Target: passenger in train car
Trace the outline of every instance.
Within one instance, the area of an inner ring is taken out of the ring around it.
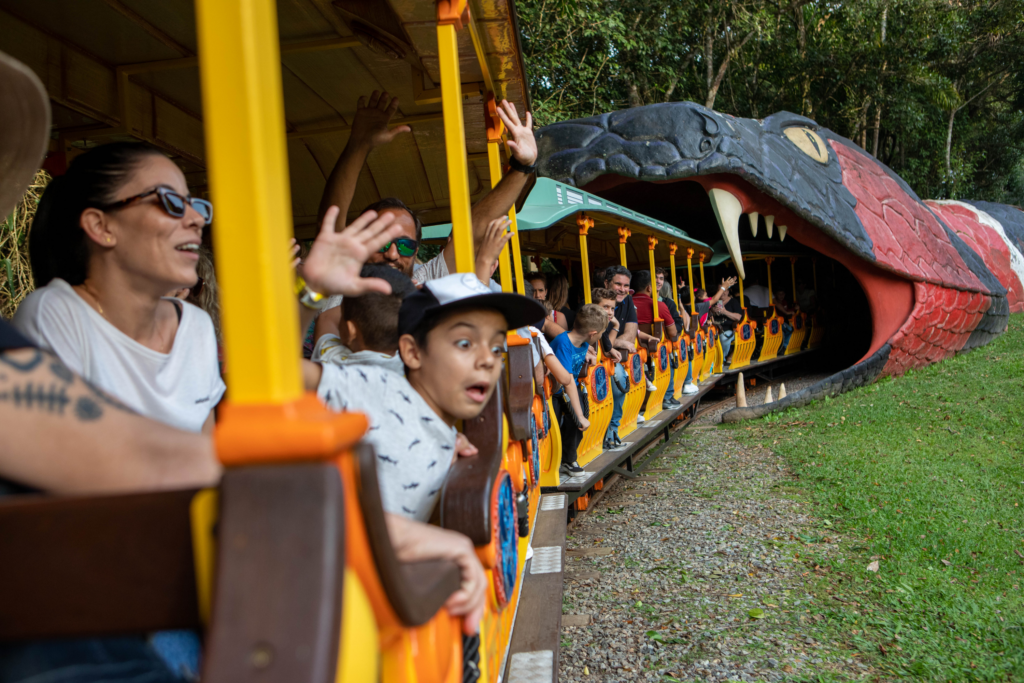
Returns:
[[[171,291],[197,285],[197,266],[203,229],[212,220],[212,204],[190,196],[183,172],[162,151],[146,143],[118,142],[97,147],[74,158],[65,175],[56,177],[46,188],[35,216],[30,239],[30,258],[37,289],[23,301],[12,323],[31,340],[60,358],[65,366],[141,414],[190,432],[212,431],[215,407],[226,390],[219,371],[217,337],[210,316],[198,307],[166,295]]]
[[[795,312],[793,305],[788,301],[785,290],[779,287],[774,293],[774,297],[773,304],[778,315],[785,318],[792,316]],[[786,349],[791,335],[793,331],[793,326],[786,319],[782,325],[783,338],[781,344],[780,349]]]
[[[760,280],[756,278],[750,278],[750,284],[745,284],[745,296],[749,299],[750,305],[759,308],[766,308],[770,305],[768,288],[762,284]]]
[[[654,322],[654,318],[651,275],[649,271],[642,270],[634,273],[632,278],[633,302],[636,307],[638,324],[650,324]],[[679,332],[674,319],[666,301],[658,299],[658,310],[659,316],[664,323],[666,336],[672,341],[678,338]],[[661,339],[651,337],[657,341]]]
[[[343,227],[352,201],[360,172],[370,152],[378,146],[389,143],[397,136],[412,131],[407,124],[389,128],[389,121],[398,111],[399,99],[375,90],[369,97],[360,97],[347,144],[329,177],[322,198],[319,212],[321,221],[330,206],[339,206],[338,228]],[[507,214],[535,169],[537,148],[532,129],[532,116],[528,111],[525,123],[521,121],[514,104],[506,100],[501,102],[497,111],[508,132],[512,171],[505,175],[498,184],[472,207],[474,243],[480,243],[491,221]],[[411,209],[396,198],[386,198],[369,208],[381,212],[394,212],[403,230],[402,236],[384,247],[380,255],[372,258],[371,263],[381,262],[401,270],[418,284],[445,276],[455,270],[454,242],[450,241],[438,256],[416,267],[415,257],[422,238],[422,224]],[[341,305],[333,300],[327,306]],[[391,202],[390,207],[381,203]]]
[[[818,299],[817,294],[813,288],[809,287],[806,279],[798,278],[796,284],[796,302],[802,312],[809,313],[814,313],[818,307]]]
[[[473,275],[465,272],[430,281],[403,299],[398,318],[399,349],[406,373],[402,376],[379,368],[307,364],[306,386],[316,389],[322,401],[332,409],[366,412],[372,427],[366,439],[376,447],[382,498],[387,511],[423,521],[430,517],[456,450],[456,421],[477,417],[495,390],[503,365],[502,353],[507,330],[525,326],[543,317],[542,305],[518,294],[492,292]]]
[[[712,319],[721,331],[719,337],[722,349],[724,364],[732,362],[729,356],[735,336],[735,325],[743,319],[743,309],[738,298],[732,297],[730,290],[726,290],[719,301],[712,308]]]
[[[629,287],[631,279],[631,272],[622,265],[614,265],[605,269],[601,277],[605,288],[614,292],[617,299],[614,314],[619,324],[613,344],[614,348],[620,352],[624,358],[634,350],[638,329],[636,308],[632,300]],[[623,364],[619,363],[615,367],[612,385],[613,409],[605,439],[609,439],[616,445],[621,443],[618,433],[622,415],[624,399],[629,386],[627,373]]]
[[[539,271],[535,271],[527,274],[525,278],[528,284],[532,289],[531,297],[541,302],[546,302],[547,298],[547,276],[543,273]]]
[[[333,363],[339,365],[357,365],[378,366],[400,374],[404,372],[404,366],[398,353],[398,315],[401,304],[405,297],[415,289],[411,279],[394,269],[381,265],[365,265],[360,273],[362,278],[378,278],[390,283],[391,293],[370,292],[361,296],[344,298],[340,307],[342,324],[338,334],[326,333],[318,339],[313,351],[312,361],[322,363]]]
[[[568,307],[569,295],[569,286],[567,278],[563,274],[558,273],[549,275],[547,293],[546,308],[555,314],[554,319],[556,323],[565,330],[572,329],[575,316],[575,312]]]
[[[604,332],[608,324],[607,314],[599,305],[587,304],[580,308],[575,319],[574,328],[570,331],[561,333],[551,344],[557,358],[569,374],[570,382],[560,382],[561,386],[554,392],[553,404],[560,430],[562,447],[560,474],[569,478],[583,471],[577,462],[577,452],[583,432],[589,427],[589,421],[573,406],[568,405],[571,395],[565,388],[575,384],[575,379],[580,375],[592,346]]]
[[[656,270],[656,286],[659,298],[663,300],[667,301],[672,299],[672,291],[671,284],[667,281],[668,273],[668,269],[659,266]]]
[[[601,350],[615,363],[620,363],[622,359],[620,351],[614,348],[614,343],[619,327],[619,321],[615,316],[616,296],[614,291],[606,288],[593,288],[591,296],[592,303],[604,309],[608,317],[608,325],[600,339]]]

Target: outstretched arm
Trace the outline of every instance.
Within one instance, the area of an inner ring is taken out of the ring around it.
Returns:
[[[473,238],[475,244],[482,240],[491,221],[507,214],[525,186],[529,175],[512,170],[502,178],[496,186],[472,207]],[[537,159],[537,147],[532,128],[533,123],[531,114],[527,111],[525,124],[521,123],[514,104],[505,99],[497,108],[497,112],[505,126],[509,137],[508,145],[513,155],[518,162],[526,166],[533,166]],[[456,272],[454,242],[450,241],[443,251],[445,262],[450,273]]]
[[[510,223],[508,216],[502,216],[490,222],[487,227],[482,241],[477,244],[477,255],[475,265],[475,271],[478,278],[485,286],[489,285],[490,279],[501,252],[513,234],[508,230]]]
[[[0,477],[56,494],[104,494],[215,485],[221,473],[210,436],[182,431],[141,416],[71,372],[55,355],[31,347],[0,352],[0,430],[5,441],[0,451]],[[32,401],[16,399],[20,396],[46,397]]]
[[[322,220],[330,207],[337,206],[340,210],[337,220],[337,231],[344,228],[360,172],[370,152],[377,146],[388,143],[401,133],[410,132],[411,127],[404,125],[388,128],[389,121],[397,111],[399,104],[397,96],[393,98],[386,92],[373,91],[368,100],[365,96],[359,98],[348,142],[327,181],[318,212],[318,222]]]
[[[722,282],[720,287],[710,301],[710,306],[714,306],[721,298],[724,293],[730,288],[736,284],[737,280],[735,277],[730,277],[722,280]]]

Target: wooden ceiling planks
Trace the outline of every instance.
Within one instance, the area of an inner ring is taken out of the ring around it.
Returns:
[[[391,144],[374,152],[358,183],[352,208],[360,209],[383,196],[397,196],[429,216],[431,222],[448,220],[448,186],[440,102],[416,104],[413,82],[419,75],[414,64],[425,69],[429,80],[421,86],[427,90],[438,85],[435,6],[430,0],[387,0],[395,18],[389,25],[389,33],[418,52],[401,60],[365,46],[292,52],[282,56],[282,79],[290,136],[288,146],[294,213],[297,223],[312,225],[325,182],[349,135],[343,131],[313,134],[297,132],[350,124],[358,97],[378,89],[400,96],[399,118],[438,115],[436,120],[416,120],[413,135],[401,135]],[[73,145],[87,137],[99,141],[124,138],[115,69],[119,66],[194,56],[196,48],[193,0],[0,0],[0,49],[27,63],[44,80],[59,114],[54,120],[55,129],[65,132]],[[198,67],[187,66],[171,69],[143,71],[130,75],[127,108],[129,133],[164,146],[189,173],[189,180],[206,185]],[[506,0],[471,0],[495,87],[525,112],[524,76]],[[279,29],[283,43],[351,37],[351,0],[278,0]],[[482,97],[470,94],[464,101],[471,196],[478,199],[490,186]],[[463,83],[483,81],[468,29],[458,33]]]

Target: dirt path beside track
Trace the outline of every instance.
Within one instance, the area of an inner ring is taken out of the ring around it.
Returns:
[[[635,480],[616,483],[596,506],[569,530],[559,680],[586,683],[601,681],[773,681],[813,678],[821,673],[830,680],[862,677],[874,673],[838,644],[813,639],[813,599],[804,588],[816,570],[799,559],[804,541],[814,540],[816,552],[840,557],[842,540],[823,521],[807,516],[805,504],[785,494],[791,480],[781,459],[767,449],[742,444],[703,420],[669,442],[654,459],[641,467],[646,474]]]

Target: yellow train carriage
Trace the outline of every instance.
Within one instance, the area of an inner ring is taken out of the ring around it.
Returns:
[[[160,147],[183,169],[192,194],[213,197],[218,215],[212,230],[221,294],[229,387],[214,437],[226,474],[218,489],[64,501],[38,500],[26,509],[4,506],[5,519],[24,519],[36,533],[25,539],[29,568],[46,547],[85,571],[59,580],[41,570],[65,565],[51,557],[34,570],[52,594],[24,592],[36,607],[37,621],[12,620],[0,639],[191,627],[205,630],[204,681],[232,680],[253,674],[280,681],[497,681],[505,672],[531,535],[541,514],[540,483],[558,434],[547,421],[542,387],[513,371],[529,349],[510,340],[507,378],[482,417],[463,428],[481,451],[474,468],[461,461],[453,472],[439,510],[443,525],[465,532],[475,543],[491,584],[480,638],[463,640],[459,624],[441,606],[458,585],[458,570],[446,561],[405,566],[396,560],[384,524],[372,452],[359,442],[368,425],[361,415],[330,413],[302,389],[294,337],[297,320],[287,249],[289,237],[311,237],[326,177],[349,135],[358,97],[382,89],[402,99],[393,125],[411,124],[414,131],[372,154],[355,190],[355,210],[384,196],[399,196],[426,221],[453,221],[458,270],[468,272],[474,259],[469,206],[498,181],[506,154],[494,101],[508,98],[523,112],[530,108],[512,5],[484,0],[416,0],[368,5],[354,0],[166,0],[47,0],[0,3],[0,49],[32,68],[47,87],[53,114],[53,140],[46,168],[58,174],[77,153],[104,141],[139,138]],[[134,525],[149,530],[165,560],[158,568],[138,560],[147,549],[128,545],[111,554],[109,542]],[[136,601],[125,611],[103,609],[127,601],[125,586],[142,585],[163,597],[160,604]],[[83,586],[106,574],[116,578],[102,595],[92,597]],[[58,607],[73,601],[83,607],[71,623]],[[505,250],[501,269],[509,283],[512,258]]]

